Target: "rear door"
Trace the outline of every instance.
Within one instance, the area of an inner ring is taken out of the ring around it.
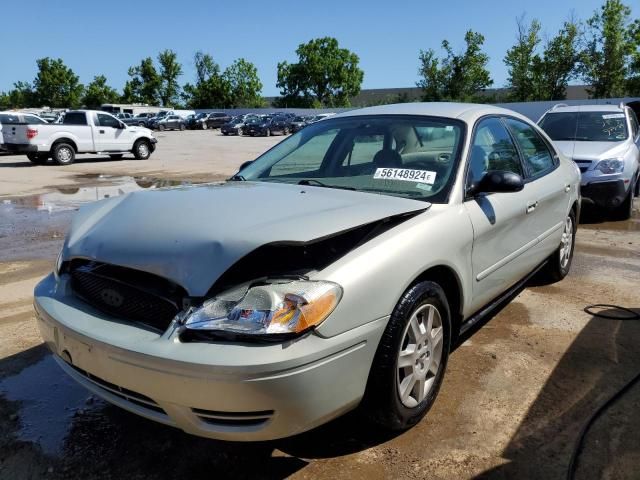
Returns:
[[[538,241],[536,233],[527,228],[526,198],[528,198],[527,185],[524,190],[520,192],[481,194],[473,198],[466,198],[464,204],[473,226],[474,235],[472,253],[473,286],[472,293],[472,309],[476,310],[483,306],[521,279],[536,266],[536,259],[531,256]],[[524,177],[525,173],[517,147],[502,120],[497,117],[486,117],[478,121],[472,134],[468,160],[467,186],[480,180],[488,170],[504,170],[513,172]]]

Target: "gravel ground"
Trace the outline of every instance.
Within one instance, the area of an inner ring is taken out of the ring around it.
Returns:
[[[619,304],[640,311],[640,213],[627,222],[600,223],[596,217],[584,219],[578,233],[572,273],[563,281],[547,287],[534,283],[453,352],[439,397],[427,417],[414,428],[397,436],[380,432],[361,421],[356,412],[296,438],[260,444],[233,444],[197,438],[143,419],[101,402],[65,378],[41,343],[32,311],[32,288],[50,270],[73,212],[80,202],[132,190],[185,182],[216,181],[229,175],[241,164],[277,142],[279,138],[240,138],[199,131],[161,133],[158,151],[147,161],[111,161],[88,155],[71,167],[33,166],[23,157],[0,157],[0,479],[132,478],[137,479],[200,478],[418,478],[438,479],[481,478],[563,478],[577,435],[593,411],[640,370],[640,321],[603,320],[584,313],[582,308],[591,303]],[[587,434],[575,478],[640,479],[640,385],[636,386],[604,414]]]

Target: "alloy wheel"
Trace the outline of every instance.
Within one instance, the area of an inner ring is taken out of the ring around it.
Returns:
[[[568,216],[566,219],[562,235],[561,242],[561,246],[559,251],[560,259],[560,265],[562,269],[566,268],[570,260],[571,256],[571,252],[573,244],[573,222],[571,216]]]

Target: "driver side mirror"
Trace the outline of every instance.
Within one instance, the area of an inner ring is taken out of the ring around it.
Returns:
[[[522,177],[514,172],[502,170],[492,170],[485,173],[483,177],[478,181],[469,186],[467,190],[467,195],[470,197],[474,197],[481,193],[495,193],[516,192],[521,191],[524,187],[524,181]]]
[[[118,129],[124,129],[125,127],[125,125],[121,122],[119,122],[115,128]]]
[[[250,160],[243,162],[240,166],[238,171],[241,171],[250,165],[255,161],[253,160]]]

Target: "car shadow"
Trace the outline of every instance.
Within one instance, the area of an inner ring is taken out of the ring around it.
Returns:
[[[565,478],[570,459],[581,430],[595,411],[640,372],[640,357],[638,347],[640,343],[640,320],[612,320],[593,316],[580,332],[561,358],[502,453],[505,463],[477,476],[478,479],[541,478]],[[637,478],[640,447],[640,417],[637,413],[640,403],[640,383],[636,385],[600,416],[587,433],[581,454],[577,460],[576,478]],[[618,314],[613,310],[604,310],[604,314]],[[635,313],[640,314],[640,308],[632,308]]]

